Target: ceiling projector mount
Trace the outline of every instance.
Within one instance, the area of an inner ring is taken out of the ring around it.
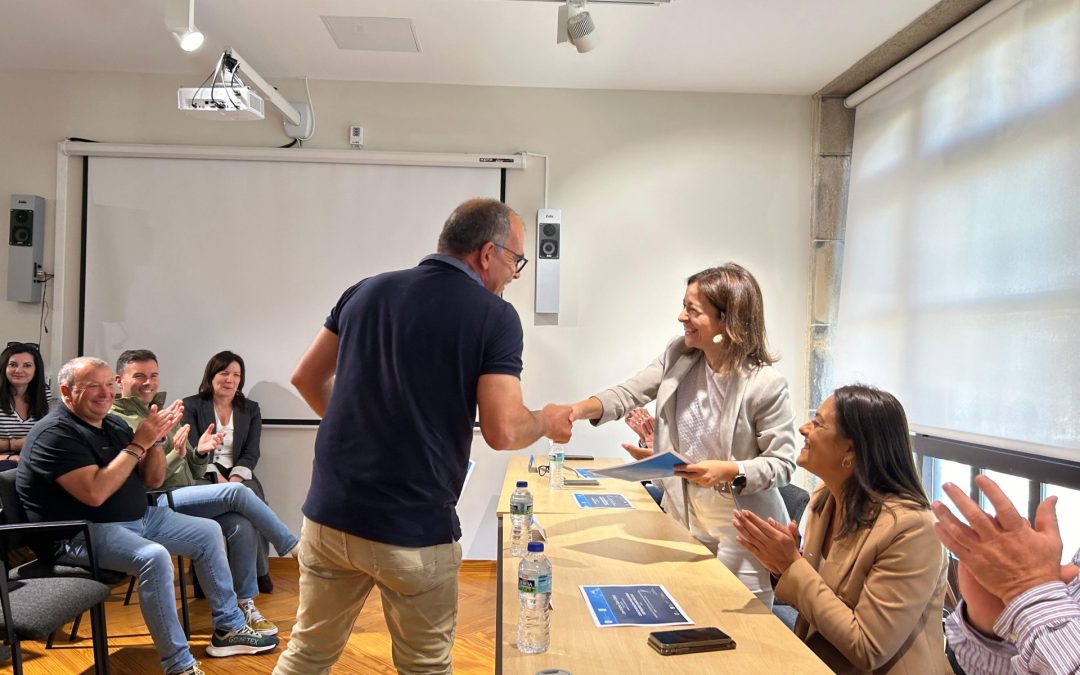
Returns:
[[[210,76],[199,87],[182,87],[178,89],[178,109],[212,119],[238,121],[265,119],[265,103],[263,97],[280,110],[284,119],[285,134],[293,139],[306,140],[312,136],[314,129],[314,117],[309,94],[307,103],[290,103],[276,89],[265,80],[233,49],[226,47]]]

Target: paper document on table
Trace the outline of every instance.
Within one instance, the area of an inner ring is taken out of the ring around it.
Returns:
[[[693,622],[670,594],[663,585],[653,584],[641,585],[609,585],[583,586],[579,587],[596,626],[600,627],[625,626],[656,626],[693,624]]]
[[[592,474],[629,481],[640,481],[675,476],[674,469],[677,465],[692,464],[693,462],[684,456],[674,451],[670,450],[659,454],[655,454],[638,461],[614,467],[599,469],[591,469]]]

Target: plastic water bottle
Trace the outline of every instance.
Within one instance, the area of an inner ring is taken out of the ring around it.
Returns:
[[[533,511],[533,496],[527,488],[527,481],[517,481],[515,490],[510,497],[510,511],[512,526],[512,534],[510,547],[511,557],[522,557],[526,552],[526,545],[530,538],[529,534]]]
[[[550,562],[545,555],[543,542],[529,542],[527,555],[519,563],[518,586],[520,613],[517,628],[517,646],[520,651],[527,654],[547,652],[550,642],[549,606],[552,587],[552,570]]]
[[[564,485],[564,477],[563,473],[565,456],[563,447],[559,444],[555,443],[551,443],[549,449],[549,467],[548,471],[549,481],[549,486],[553,488],[562,488]]]

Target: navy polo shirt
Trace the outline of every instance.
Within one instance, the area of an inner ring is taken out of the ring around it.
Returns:
[[[481,374],[505,374],[521,377],[522,329],[515,308],[483,287],[468,267],[442,256],[430,256],[413,268],[367,278],[345,291],[324,325],[339,338],[336,376],[330,402],[317,434],[312,483],[302,511],[311,520],[367,539],[400,546],[423,547],[455,541],[462,535],[455,508],[464,481],[476,417],[476,390]]]

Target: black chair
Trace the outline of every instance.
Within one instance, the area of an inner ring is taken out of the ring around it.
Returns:
[[[799,523],[810,499],[809,492],[797,486],[789,484],[779,488],[789,519]],[[774,601],[773,612],[783,623],[793,630],[799,613],[793,607],[778,601]]]
[[[0,498],[0,628],[3,635],[3,643],[11,648],[14,675],[23,673],[21,640],[49,640],[55,631],[72,619],[77,619],[88,609],[91,614],[92,640],[95,673],[105,675],[109,674],[107,635],[104,604],[111,592],[110,586],[99,581],[100,573],[92,547],[88,521],[71,521],[40,523],[17,522],[22,510],[19,502],[6,495]],[[9,578],[8,551],[26,545],[41,549],[48,543],[71,538],[81,533],[86,538],[89,567],[78,576],[44,575],[32,578]],[[13,484],[14,468],[1,474],[13,474],[0,482]]]
[[[791,520],[799,523],[810,499],[809,492],[795,485],[789,484],[779,488],[780,494],[783,500],[790,519]]]
[[[59,563],[55,562],[55,548],[51,542],[43,542],[33,547],[39,558],[11,569],[8,573],[10,579],[16,581],[25,581],[33,579],[61,577],[93,579],[112,587],[130,579],[129,587],[124,604],[129,604],[135,578],[123,572],[99,568],[97,576],[93,576],[89,567]],[[23,509],[15,487],[16,469],[0,472],[0,521],[7,523],[27,523],[28,519]],[[183,572],[180,576],[182,606],[182,623],[186,638],[190,638],[190,630]],[[73,623],[68,639],[73,642],[77,637],[82,618],[81,613]],[[54,640],[53,636],[49,636],[45,648],[52,648]],[[170,496],[169,501],[171,507],[172,501]]]

